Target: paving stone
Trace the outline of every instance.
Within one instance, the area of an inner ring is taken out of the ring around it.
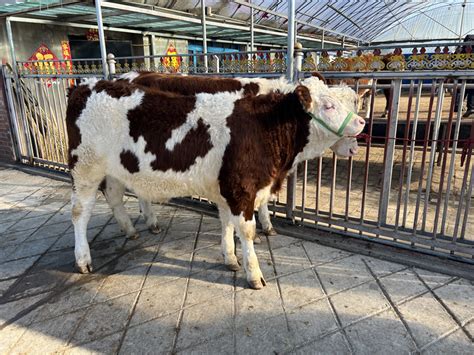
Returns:
[[[194,344],[197,344],[233,330],[233,307],[232,294],[227,297],[217,297],[212,301],[202,305],[186,308],[184,311],[177,342],[179,348],[187,348]],[[212,315],[212,321],[209,321],[209,315]]]
[[[379,277],[399,271],[406,268],[406,266],[399,264],[378,259],[374,258],[372,258],[364,257],[364,259],[370,268],[373,272],[373,273]]]
[[[409,298],[427,291],[427,289],[411,270],[404,270],[385,277],[380,278],[381,283],[385,288],[394,303],[398,303]]]
[[[104,337],[104,336],[120,330],[124,328],[130,313],[133,302],[138,294],[136,292],[128,295],[97,304],[91,307],[85,315],[85,321],[81,323],[73,338],[73,342],[83,343]]]
[[[66,290],[50,300],[41,308],[35,320],[37,321],[54,317],[86,307],[90,305],[96,296],[99,289],[104,280],[103,278],[95,278],[87,283],[70,287]],[[78,278],[83,276],[79,275]]]
[[[190,277],[186,301],[186,305],[190,305],[207,301],[211,299],[220,297],[222,296],[232,298],[232,293],[234,289],[234,280],[235,274],[223,267],[206,270],[198,273],[193,273]]]
[[[389,307],[389,303],[387,302],[375,281],[368,283],[337,294],[330,297],[343,326],[347,325],[374,312],[382,310]]]
[[[17,300],[12,301],[4,300],[6,302],[0,305],[0,326],[3,326],[14,321],[16,325],[27,326],[35,319],[41,308],[40,304],[43,299],[48,297],[48,294],[43,294],[24,298]],[[3,332],[3,329],[0,334],[0,336]]]
[[[423,353],[428,354],[463,354],[470,355],[474,353],[474,344],[464,333],[461,329],[460,329],[451,334],[448,336],[443,338],[431,345],[424,349]]]
[[[15,354],[36,353],[53,353],[58,352],[67,345],[68,339],[81,319],[84,315],[85,311],[80,311],[78,312],[70,313],[53,319],[31,325],[15,345],[11,352]]]
[[[14,232],[16,233],[7,232],[1,235],[0,238],[0,244],[2,247],[11,246],[17,246],[21,243],[25,241],[30,235],[32,233],[23,231],[21,232]]]
[[[433,272],[422,269],[415,268],[414,271],[424,280],[427,285],[431,288],[437,287],[442,285],[453,279],[453,277],[448,275]]]
[[[407,331],[404,327],[402,322],[398,319],[392,310],[388,310],[383,312],[346,328],[346,333],[356,353],[361,354],[375,353],[394,354],[409,353],[414,352],[416,348]]]
[[[342,250],[337,249],[324,246],[317,243],[309,242],[303,242],[304,247],[306,250],[313,265],[317,265],[328,262],[345,257],[351,256],[351,254]]]
[[[124,295],[132,292],[139,291],[146,273],[148,266],[140,266],[131,268],[122,272],[111,275],[106,278],[97,293],[94,302],[102,302],[118,296]]]
[[[72,223],[69,221],[65,222],[61,222],[53,224],[43,226],[36,230],[29,238],[29,240],[41,239],[51,237],[57,236],[62,234],[69,230],[71,227],[71,232],[72,230]]]
[[[321,265],[316,267],[316,269],[328,294],[330,294],[373,280],[373,277],[369,274],[361,256],[357,255],[335,261],[331,263]]]
[[[246,289],[236,293],[235,296],[236,322],[237,326],[241,326],[244,324],[257,322],[263,318],[279,315],[284,313],[283,312],[276,282],[267,282],[267,286],[259,290]]]
[[[77,355],[108,354],[116,354],[120,341],[121,337],[121,333],[118,333],[105,337],[90,343],[82,344],[79,346],[65,350],[63,354],[72,355]]]
[[[342,333],[338,332],[313,342],[298,349],[295,353],[300,355],[309,354],[352,354],[346,342]]]
[[[265,319],[264,315],[255,321],[251,321],[241,327],[237,328],[235,332],[236,346],[236,354],[258,354],[263,353],[270,354],[281,353],[290,349],[293,347],[293,337],[289,330],[283,315]]]
[[[17,260],[6,262],[1,264],[0,271],[0,281],[21,275],[22,274],[35,263],[39,256],[32,256],[34,257],[25,258]]]
[[[311,264],[307,257],[305,252],[302,246],[298,243],[299,244],[293,244],[273,250],[273,255],[275,263],[275,267],[278,275],[282,275],[287,274],[293,272],[300,271],[311,266]]]
[[[454,329],[457,325],[439,304],[429,293],[399,306],[399,309],[401,313],[415,337],[419,346],[422,347],[425,345],[434,341],[450,330]]]
[[[47,238],[30,242],[26,241],[16,248],[14,252],[11,256],[11,260],[13,260],[42,254],[50,248],[56,241],[58,237],[53,237],[51,238]]]
[[[474,287],[473,282],[461,279],[437,289],[434,292],[454,314],[462,323],[473,318],[474,316]]]
[[[296,344],[303,343],[322,336],[327,333],[338,328],[334,315],[331,310],[326,298],[291,310],[287,312],[289,325],[294,337]]]
[[[178,313],[164,317],[163,317],[135,326],[129,328],[123,342],[120,353],[125,355],[132,354],[168,354],[171,352],[173,345],[173,341],[176,331],[177,319]]]
[[[161,317],[180,310],[183,302],[184,293],[186,289],[187,280],[184,277],[175,281],[159,285],[151,288],[145,289],[141,292],[136,308],[130,323],[132,325],[138,324],[154,318]]]
[[[49,219],[53,216],[53,213],[48,213],[50,214],[42,215],[37,217],[31,218],[27,218],[19,220],[15,225],[11,226],[8,230],[10,232],[15,232],[27,230],[40,227],[42,225]]]
[[[7,354],[8,352],[16,343],[21,337],[26,330],[26,328],[20,325],[14,323],[8,326],[1,330],[0,337],[0,354]]]
[[[315,300],[321,299],[324,295],[319,282],[316,277],[313,270],[309,269],[278,278],[279,279],[280,287],[285,306],[285,308],[290,309],[300,306]]]
[[[178,354],[189,355],[196,355],[219,354],[225,355],[226,354],[234,354],[234,337],[232,333],[226,333],[214,339],[206,341],[202,344],[194,345],[187,349],[177,352]]]

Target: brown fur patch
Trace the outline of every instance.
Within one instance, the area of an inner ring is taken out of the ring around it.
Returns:
[[[129,150],[123,150],[120,155],[121,164],[125,167],[125,169],[129,171],[131,174],[135,173],[139,171],[139,160],[137,156],[132,152]]]
[[[255,83],[250,83],[243,86],[241,82],[235,79],[229,78],[220,78],[197,76],[193,76],[167,75],[149,72],[142,73],[131,82],[135,84],[148,87],[152,87],[160,90],[178,93],[185,95],[194,95],[198,93],[215,93],[229,91],[238,91],[244,88],[244,95],[257,95],[259,91],[259,85]]]
[[[155,170],[165,171],[169,170],[180,171],[185,171],[191,167],[195,162],[197,158],[205,156],[212,147],[208,131],[208,127],[201,118],[196,128],[190,130],[183,140],[174,147],[173,151],[169,151],[165,145],[166,141],[171,137],[172,131],[185,123],[188,113],[194,109],[196,100],[194,96],[184,96],[168,92],[163,92],[148,88],[141,105],[128,113],[128,118],[130,122],[130,135],[136,143],[141,135],[146,140],[145,152],[150,152],[156,156],[156,159],[151,163],[151,167]]]
[[[118,99],[125,96],[130,96],[135,90],[137,87],[126,82],[120,81],[115,82],[103,80],[99,80],[94,87],[94,90],[98,93],[104,91],[110,96],[114,98]]]
[[[307,87],[300,85],[296,87],[295,92],[299,100],[303,106],[307,111],[310,110],[312,103],[312,99],[309,91]]]
[[[76,122],[86,105],[88,99],[91,94],[91,90],[85,85],[79,85],[81,86],[74,87],[69,90],[69,95],[68,104],[66,112],[66,124],[69,144],[68,151],[68,165],[70,170],[74,169],[75,165],[77,164],[78,158],[76,155],[72,155],[71,152],[79,146],[81,142],[81,137],[80,130],[76,123]]]
[[[232,115],[226,119],[231,132],[231,140],[224,153],[223,162],[219,176],[219,181],[221,193],[228,203],[233,214],[238,216],[242,211],[246,220],[252,219],[256,194],[261,189],[276,182],[278,188],[292,165],[296,156],[308,142],[310,117],[304,111],[300,101],[301,93],[294,92],[289,94],[272,93],[255,97],[246,97],[236,102]]]
[[[320,80],[324,82],[326,85],[327,81],[326,80],[320,72],[313,72],[312,71],[311,76],[316,77]]]

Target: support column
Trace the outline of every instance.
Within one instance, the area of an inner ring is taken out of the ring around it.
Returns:
[[[254,51],[254,11],[253,7],[249,7],[250,11],[250,34],[251,32],[250,41],[250,51]],[[250,0],[250,4],[252,1]]]
[[[295,28],[296,30],[295,23],[295,0],[288,0],[288,31],[287,54],[287,69],[286,76],[289,81],[293,81],[294,65],[294,61],[293,54],[294,56],[295,36]]]
[[[206,74],[208,71],[208,67],[207,48],[207,40],[206,19],[206,7],[205,0],[201,0],[202,20],[203,43],[203,53],[205,54],[203,60],[204,58],[204,64]]]
[[[101,8],[101,4],[102,0],[95,0],[96,14],[97,23],[98,27],[99,42],[101,55],[101,59],[103,71],[104,78],[108,79],[107,59],[107,55],[105,39],[102,16]]]

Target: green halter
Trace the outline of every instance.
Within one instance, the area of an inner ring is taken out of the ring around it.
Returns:
[[[333,129],[320,118],[316,116],[312,113],[308,112],[312,119],[314,120],[327,130],[336,135],[340,137],[344,137],[343,132],[346,127],[354,114],[353,112],[349,112],[348,114],[341,125],[337,131]]]

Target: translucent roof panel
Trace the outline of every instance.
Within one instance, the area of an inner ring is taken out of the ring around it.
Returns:
[[[323,36],[327,45],[340,45],[342,40],[349,45],[388,41],[393,42],[403,42],[419,40],[448,39],[459,39],[474,30],[474,2],[456,0],[444,1],[432,1],[410,0],[403,1],[375,0],[358,1],[348,0],[314,1],[296,0],[296,14],[298,39],[306,47],[317,47]],[[201,0],[104,0],[102,12],[105,25],[142,31],[152,31],[185,36],[202,35],[200,27],[201,15]],[[287,30],[288,0],[206,0],[209,37],[230,41],[237,39],[248,42],[252,7],[254,12],[255,36],[263,40],[271,39],[269,43],[284,44]],[[28,14],[21,15],[57,21],[95,25],[94,1],[64,0],[1,0],[0,5],[0,15],[13,14],[19,11],[31,10]]]
[[[421,9],[399,21],[391,27],[383,31],[373,39],[379,42],[390,41],[401,41],[449,39],[462,39],[468,34],[474,34],[474,2],[452,1],[450,2],[436,3],[425,9]]]

